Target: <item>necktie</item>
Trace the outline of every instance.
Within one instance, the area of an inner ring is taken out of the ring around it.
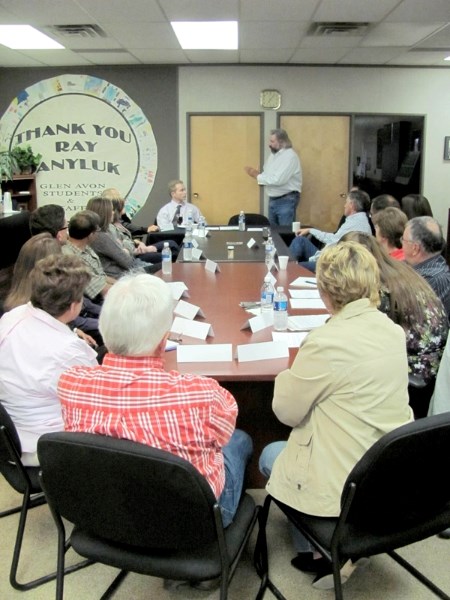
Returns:
[[[172,218],[172,223],[174,228],[177,227],[180,216],[181,208],[181,204],[178,204],[173,219]]]

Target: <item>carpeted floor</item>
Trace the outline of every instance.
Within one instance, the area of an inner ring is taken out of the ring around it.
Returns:
[[[344,588],[345,600],[430,600],[436,597],[387,556],[381,555],[372,558],[368,566],[355,572]],[[268,530],[271,578],[288,600],[334,600],[333,592],[316,590],[311,587],[312,575],[300,573],[289,566],[293,553],[288,530],[282,514],[272,507]],[[45,505],[30,511],[19,575],[21,581],[47,573],[55,569],[56,557],[56,531],[48,509]],[[134,574],[130,574],[116,593],[115,600],[211,600],[219,597],[219,592],[204,592],[185,587],[168,591],[164,590],[161,580]],[[403,549],[402,554],[450,594],[450,542],[435,537]],[[51,582],[34,590],[23,592],[15,591],[9,584],[9,570],[18,517],[15,515],[0,519],[0,600],[52,600],[55,595],[55,583]],[[100,565],[93,565],[79,572],[66,576],[64,600],[98,600],[118,572],[114,569]],[[254,535],[234,577],[230,589],[229,600],[245,600],[254,598],[260,584],[252,565],[252,555],[255,539]],[[0,475],[0,511],[21,501]],[[262,503],[264,496],[264,490],[250,490],[257,502]],[[274,596],[267,590],[265,600],[273,600]]]

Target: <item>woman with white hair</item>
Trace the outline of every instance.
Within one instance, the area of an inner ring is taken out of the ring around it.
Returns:
[[[109,351],[98,368],[72,368],[62,375],[59,382],[58,393],[62,404],[65,430],[80,431],[129,439],[173,453],[191,462],[207,479],[221,506],[224,527],[232,522],[241,495],[246,466],[252,451],[252,441],[246,433],[235,429],[237,405],[232,395],[212,379],[196,375],[188,375],[164,369],[164,351],[173,316],[173,300],[169,286],[159,278],[144,274],[135,274],[122,277],[110,290],[105,300],[100,317],[100,332]]]

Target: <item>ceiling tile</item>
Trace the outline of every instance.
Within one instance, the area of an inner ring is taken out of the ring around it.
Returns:
[[[179,49],[155,48],[156,49],[146,48],[134,48],[131,53],[144,64],[171,64],[175,63],[184,64],[189,62],[183,50]]]
[[[186,20],[238,20],[239,16],[239,0],[162,0],[161,5],[169,21]]]
[[[450,25],[447,25],[440,30],[435,34],[428,37],[422,42],[416,45],[420,47],[433,48],[443,48],[447,47],[450,51]]]
[[[444,23],[381,23],[366,35],[362,43],[363,46],[410,46],[415,44],[441,27]]]
[[[315,64],[335,64],[340,58],[346,54],[347,50],[343,49],[336,50],[335,48],[317,48],[313,49],[303,48],[297,50],[289,62],[292,63]]]
[[[296,48],[307,29],[307,23],[293,23],[284,21],[277,24],[276,28],[270,22],[245,22],[240,25],[239,36],[239,49],[256,48],[275,48],[279,47],[286,48]]]
[[[121,45],[130,49],[137,48],[145,48],[156,49],[161,47],[165,48],[180,49],[180,45],[172,28],[167,22],[148,23],[144,22],[140,23],[134,23],[125,25],[107,22],[105,25],[105,29],[109,35],[115,39]]]
[[[381,48],[378,47],[374,48],[356,48],[349,50],[347,54],[339,61],[339,64],[365,64],[370,65],[385,64],[390,60],[398,56],[403,50],[403,48]]]
[[[80,55],[69,50],[58,50],[57,52],[52,50],[36,50],[30,51],[24,50],[23,54],[31,58],[39,59],[39,61],[48,66],[60,66],[83,65],[90,65],[93,64]]]
[[[375,22],[382,19],[398,4],[398,0],[376,0],[372,1],[362,0],[322,0],[318,9],[314,16],[314,21],[319,22],[324,21],[347,22]]]
[[[134,0],[130,1],[116,0],[76,0],[81,5],[90,16],[98,22],[110,22],[121,23],[125,28],[128,23],[159,21],[164,21],[165,17],[163,12],[160,8],[159,3],[154,0]]]
[[[399,22],[419,22],[442,21],[450,21],[450,4],[449,0],[403,0],[396,9],[395,9],[387,16],[386,21]]]
[[[437,66],[450,67],[450,61],[444,61],[445,53],[439,52],[409,52],[391,60],[388,64],[392,65],[431,66]]]
[[[104,65],[136,64],[140,64],[140,61],[138,59],[127,52],[91,52],[87,51],[85,52],[81,52],[80,55],[93,64]]]
[[[240,17],[241,21],[269,21],[273,23],[279,21],[281,17],[285,21],[310,21],[317,7],[320,3],[320,0],[292,0],[241,0],[241,4]]]
[[[41,0],[37,1],[23,0],[2,0],[1,5],[21,20],[16,23],[26,23],[41,26],[45,25],[64,24],[77,24],[90,22],[89,15],[79,5],[79,3],[72,0]]]
[[[294,53],[294,49],[272,48],[264,48],[262,49],[243,49],[239,51],[240,61],[242,64],[247,62],[252,63],[286,63]]]
[[[239,62],[239,52],[236,50],[186,50],[185,53],[190,62],[203,64],[208,63],[235,63]]]

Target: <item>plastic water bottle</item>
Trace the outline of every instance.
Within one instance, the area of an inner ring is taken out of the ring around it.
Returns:
[[[239,231],[245,231],[246,228],[245,223],[245,215],[244,211],[240,211],[239,218],[238,216],[238,221]]]
[[[287,329],[288,317],[287,309],[288,305],[288,300],[283,287],[279,286],[277,289],[274,299],[274,329],[277,331],[283,331]]]
[[[193,218],[192,209],[188,208],[187,213],[186,228],[189,228],[189,226],[192,233],[193,227]]]
[[[172,272],[172,253],[168,242],[164,242],[164,246],[162,252],[162,273],[166,275],[170,275]]]
[[[192,261],[192,251],[193,247],[192,234],[192,229],[188,226],[187,225],[183,245],[183,258],[185,262],[189,262]]]
[[[265,263],[268,270],[269,272],[272,268],[273,264],[273,252],[274,248],[272,239],[273,238],[269,237],[266,243],[265,248]]]
[[[206,238],[206,222],[204,217],[202,216],[199,217],[198,228],[198,237],[204,238],[205,236]]]
[[[261,289],[261,308],[262,312],[269,312],[273,310],[274,294],[274,289],[269,276],[264,277],[264,282]]]

